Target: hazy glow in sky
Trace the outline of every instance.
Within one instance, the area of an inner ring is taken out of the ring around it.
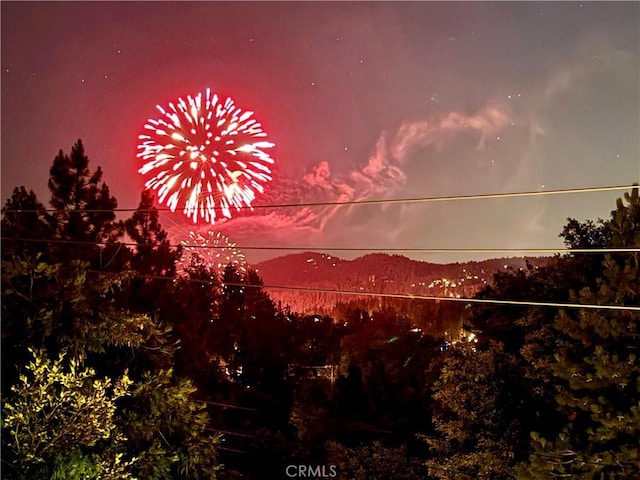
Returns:
[[[106,181],[122,207],[137,207],[143,182],[136,157],[137,136],[157,104],[208,88],[235,99],[238,107],[254,111],[276,145],[269,154],[276,160],[268,193],[255,203],[419,197],[627,184],[640,180],[639,124],[639,4],[635,2],[515,2],[511,3],[413,2],[259,2],[20,3],[2,2],[2,203],[19,184],[35,190],[44,204],[49,200],[46,183],[53,157],[82,137],[93,167],[103,166]],[[238,245],[464,248],[537,248],[561,246],[558,235],[568,215],[580,219],[606,217],[618,194],[604,193],[432,204],[258,211],[223,223],[220,230]],[[176,241],[185,240],[191,226],[179,213],[165,213],[161,219]],[[442,254],[418,257],[434,261],[452,260]],[[249,261],[265,257],[246,251]]]

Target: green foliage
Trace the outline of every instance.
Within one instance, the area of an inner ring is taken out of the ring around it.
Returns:
[[[59,456],[55,458],[53,473],[49,480],[124,480],[128,479],[135,480],[131,472],[131,466],[135,463],[135,459],[127,461],[123,461],[123,453],[113,453],[104,451],[99,454],[86,455],[77,450],[68,456]]]
[[[198,266],[188,270],[188,277],[178,278],[171,295],[166,297],[162,303],[161,310],[162,314],[173,321],[174,331],[181,347],[176,353],[174,360],[176,373],[197,380],[200,385],[205,384],[209,385],[215,382],[220,377],[218,360],[219,350],[215,347],[224,341],[226,337],[214,336],[212,331],[214,322],[218,319],[217,310],[220,287],[216,273],[203,266]]]
[[[92,173],[81,141],[66,155],[61,151],[54,161],[49,182],[55,214],[49,215],[31,191],[16,189],[3,210],[2,233],[16,238],[2,252],[3,386],[4,479],[209,479],[221,477],[216,430],[232,430],[228,446],[252,453],[253,464],[238,456],[229,470],[259,478],[281,475],[283,458],[311,464],[337,464],[339,479],[410,479],[428,476],[445,479],[486,478],[640,478],[640,385],[638,341],[640,318],[637,312],[492,306],[445,308],[447,302],[406,302],[385,310],[382,303],[342,307],[340,322],[328,317],[300,316],[274,304],[264,290],[245,286],[262,284],[255,272],[242,273],[230,265],[221,276],[196,262],[186,268],[187,275],[171,284],[148,276],[173,274],[179,251],[171,249],[150,192],[143,192],[138,210],[124,223],[115,220],[115,202],[98,169]],[[546,266],[499,273],[479,297],[634,306],[640,305],[639,254],[555,256]],[[636,188],[619,200],[609,220],[579,222],[570,218],[561,235],[569,248],[640,247],[640,199]],[[463,318],[478,337],[478,343],[459,343],[441,353],[439,341],[421,333],[458,329]],[[415,460],[416,434],[424,434],[430,449],[426,465]],[[119,242],[125,230],[137,245],[131,252]],[[49,245],[26,241],[33,236],[60,242]],[[209,408],[193,398],[212,400]]]
[[[624,193],[624,199],[618,198],[616,204],[617,208],[611,212],[610,229],[612,233],[612,244],[619,247],[636,248],[640,245],[640,196],[638,187],[634,187],[631,193]],[[635,266],[638,267],[638,254],[637,252],[632,255]]]
[[[132,402],[124,408],[122,422],[127,439],[127,450],[135,453],[138,460],[135,466],[136,475],[142,479],[154,480],[167,479],[214,479],[219,468],[216,447],[220,440],[218,436],[207,434],[209,418],[204,403],[193,401],[192,396],[197,390],[189,380],[175,378],[171,370],[145,374],[140,382],[135,384],[132,393]]]
[[[43,204],[39,202],[34,192],[23,187],[14,189],[12,196],[6,203],[2,210],[2,218],[1,227],[3,239],[3,258],[7,258],[11,255],[21,253],[26,251],[33,255],[46,249],[46,244],[41,242],[50,238],[52,231],[52,218],[46,211]],[[29,239],[25,241],[16,240],[21,238]]]
[[[4,403],[3,428],[7,436],[5,459],[11,466],[10,473],[17,478],[33,478],[35,472],[47,472],[55,478],[87,478],[82,475],[95,475],[89,478],[119,478],[106,476],[107,471],[125,475],[133,460],[122,462],[122,454],[116,455],[114,449],[125,440],[116,420],[116,401],[129,393],[131,382],[126,374],[118,379],[96,379],[94,369],[84,368],[73,358],[67,362],[62,355],[58,360],[51,361],[41,352],[31,351],[33,359],[26,367],[27,372],[20,375],[19,383],[13,386],[10,394]],[[89,457],[80,452],[88,452]]]
[[[409,457],[405,446],[391,447],[383,445],[381,442],[377,441],[370,445],[363,445],[356,447],[348,447],[336,442],[329,442],[327,446],[328,456],[326,466],[334,465],[338,474],[336,478],[343,480],[416,480],[425,478],[426,470],[423,464],[416,458]]]
[[[78,260],[54,264],[42,261],[40,256],[33,257],[17,256],[2,262],[3,302],[3,334],[12,338],[13,344],[38,348],[47,347],[53,352],[67,352],[73,357],[84,358],[89,353],[104,352],[105,346],[130,347],[139,347],[152,335],[163,334],[146,315],[132,314],[117,306],[115,299],[122,287],[130,277],[130,273],[90,276],[87,263]]]
[[[127,251],[115,243],[124,234],[121,222],[117,221],[114,210],[117,206],[117,200],[110,195],[109,187],[102,180],[103,172],[99,166],[93,173],[89,168],[89,160],[85,153],[83,142],[79,140],[72,147],[70,153],[66,154],[61,150],[54,159],[48,184],[51,195],[50,205],[56,210],[53,214],[53,239],[63,242],[50,245],[49,250],[57,261],[68,261],[72,259],[79,259],[90,262],[92,267],[103,269],[109,268],[117,270],[119,266],[118,254]],[[74,242],[74,248],[70,250],[69,245],[64,242]],[[105,244],[102,248],[97,242]]]
[[[131,218],[126,220],[124,225],[126,232],[136,244],[135,251],[131,259],[131,268],[142,274],[169,276],[175,275],[175,263],[181,256],[181,248],[171,249],[166,231],[161,228],[158,212],[154,205],[154,194],[149,190],[144,190],[141,195],[141,199],[138,208],[133,214]]]
[[[565,245],[569,248],[574,249],[585,249],[604,248],[611,242],[612,233],[607,222],[601,219],[595,222],[588,220],[584,222],[580,222],[573,218],[569,218],[560,235],[564,240]]]
[[[462,343],[450,348],[445,357],[440,376],[434,388],[434,423],[436,435],[426,440],[431,449],[430,459],[427,463],[430,475],[442,479],[475,478],[487,476],[493,479],[506,479],[512,476],[518,453],[522,446],[521,436],[524,411],[517,408],[523,398],[517,375],[516,359],[510,354],[505,352],[501,344],[492,344],[485,350],[478,350],[473,343]]]
[[[294,429],[296,439],[294,455],[305,458],[313,457],[322,446],[328,433],[335,429],[328,411],[329,398],[330,394],[328,386],[319,382],[306,382],[294,393],[294,400],[290,412],[289,422]]]
[[[61,151],[51,167],[49,184],[55,213],[49,216],[31,191],[17,188],[3,210],[2,232],[18,238],[37,236],[52,243],[17,243],[2,252],[2,283],[3,391],[9,392],[3,400],[3,478],[36,479],[214,479],[220,467],[217,458],[218,437],[207,433],[210,421],[204,405],[191,399],[196,390],[190,382],[158,367],[172,360],[175,344],[169,341],[172,324],[189,310],[176,311],[170,319],[156,311],[169,303],[172,284],[134,284],[141,274],[172,274],[179,251],[169,249],[166,233],[161,229],[151,194],[143,193],[140,208],[127,223],[129,233],[139,246],[132,256],[117,240],[124,232],[113,211],[117,203],[102,180],[102,170],[90,171],[82,143],[78,140],[68,156]],[[44,352],[60,359],[50,362]],[[128,264],[136,270],[123,270]],[[14,212],[26,209],[36,212]]]
[[[103,172],[99,166],[92,174],[89,168],[89,160],[85,153],[83,142],[79,140],[72,146],[70,154],[65,154],[61,149],[54,159],[50,172],[48,186],[52,194],[50,203],[56,209],[55,216],[58,235],[62,238],[72,238],[78,240],[81,236],[88,240],[103,240],[107,238],[113,233],[117,233],[117,225],[114,221],[115,215],[112,210],[118,205],[116,199],[110,196],[108,187],[102,180]]]
[[[589,479],[602,479],[635,478],[640,476],[640,369],[638,346],[640,335],[640,314],[627,310],[605,310],[580,309],[575,311],[560,311],[553,326],[561,338],[550,366],[556,388],[555,402],[563,416],[555,431],[542,436],[538,431],[531,434],[533,452],[528,462],[520,467],[520,478],[538,478],[542,476],[571,476]],[[602,265],[602,272],[592,287],[586,287],[572,294],[572,300],[579,303],[591,304],[640,306],[640,275],[637,253],[606,255]],[[640,248],[640,204],[637,188],[630,194],[625,194],[627,206],[619,199],[608,224],[611,231],[611,247]]]

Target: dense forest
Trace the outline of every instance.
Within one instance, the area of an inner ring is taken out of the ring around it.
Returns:
[[[345,303],[345,295],[335,291],[368,292],[368,296],[349,295],[349,301],[356,300],[359,306],[370,309],[390,307],[413,318],[425,317],[420,310],[423,306],[417,296],[450,297],[469,298],[491,282],[492,273],[509,269],[521,269],[546,265],[548,257],[513,257],[441,264],[415,260],[401,255],[369,254],[350,260],[344,260],[334,255],[310,252],[279,256],[253,265],[265,283],[265,289],[273,300],[284,303],[298,313],[327,314],[338,320],[342,319],[342,310],[335,307]],[[397,297],[370,294],[412,294],[411,302],[399,302]],[[269,288],[273,284],[280,288]]]
[[[618,200],[608,219],[579,221],[570,218],[560,234],[569,249],[616,249],[606,253],[557,255],[544,266],[498,272],[475,298],[517,300],[524,304],[424,302],[423,307],[410,309],[388,304],[378,309],[352,301],[339,305],[340,321],[326,315],[301,314],[271,300],[255,271],[241,272],[229,266],[221,273],[194,259],[181,276],[175,273],[181,249],[171,247],[149,191],[142,192],[138,209],[127,220],[116,217],[117,202],[102,179],[101,168],[93,170],[80,140],[67,153],[60,151],[52,163],[48,185],[51,195],[48,208],[27,187],[16,188],[2,210],[2,477],[8,479],[235,479],[292,478],[288,465],[319,467],[313,477],[351,480],[440,479],[529,479],[546,478],[623,479],[640,478],[640,198],[636,187]]]

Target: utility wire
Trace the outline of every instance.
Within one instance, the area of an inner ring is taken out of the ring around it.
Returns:
[[[634,306],[585,304],[575,303],[526,301],[490,299],[445,297],[422,295],[391,293],[382,293],[359,291],[340,290],[278,285],[261,285],[238,283],[224,283],[222,285],[252,288],[261,288],[278,289],[356,296],[362,296],[422,300],[494,304],[517,306],[531,306],[561,308],[579,308],[605,310],[640,311],[640,307]],[[35,241],[49,243],[107,245],[103,242],[92,242],[65,240],[24,239],[5,237],[1,240],[24,241]],[[151,275],[138,274],[134,276],[159,280],[174,281],[180,277],[159,276]],[[617,250],[628,252],[638,252],[640,249],[601,249],[608,253]],[[100,274],[108,274],[109,272],[90,270],[90,272]],[[207,281],[188,279],[187,280],[202,283],[209,283]],[[591,249],[586,251],[591,253]]]
[[[216,445],[216,449],[224,451],[229,451],[229,452],[242,454],[253,455],[252,453],[241,450]]]
[[[549,254],[558,253],[593,254],[622,253],[640,253],[640,248],[601,248],[583,249],[561,248],[440,248],[376,248],[354,247],[318,247],[310,246],[296,247],[274,246],[242,246],[234,244],[226,245],[214,245],[168,244],[169,248],[186,247],[193,249],[208,249],[219,250],[233,248],[244,250],[273,251],[294,251],[311,252],[316,251],[373,252],[396,253],[545,253]],[[118,242],[110,243],[106,242],[71,240],[8,237],[0,237],[2,241],[21,241],[39,243],[85,245],[119,245],[131,247],[144,247],[134,242]]]
[[[384,199],[316,202],[286,203],[255,205],[241,208],[257,209],[280,208],[316,207],[333,206],[379,205],[396,204],[426,203],[446,201],[465,200],[494,199],[549,195],[628,190],[639,186],[633,185],[590,187],[567,189],[561,189],[542,191],[531,191],[465,195],[428,197],[422,197],[395,199]],[[176,211],[168,207],[156,207],[149,209],[127,208],[101,209],[64,210],[54,209],[6,209],[5,213],[35,213],[64,211],[70,213],[132,212],[171,211]],[[215,210],[222,210],[222,207],[214,206]]]
[[[262,285],[239,283],[228,283],[222,282],[221,287],[230,286],[252,288],[264,288],[292,290],[319,293],[328,293],[361,296],[367,296],[421,300],[432,300],[492,304],[565,308],[580,308],[608,310],[640,311],[640,307],[632,306],[583,304],[574,303],[522,301],[510,300],[444,297],[419,295],[364,292],[275,285]],[[559,252],[582,253],[639,252],[640,248],[630,249],[495,249],[386,249],[382,251],[398,251],[423,252],[427,251],[450,252],[493,252],[497,253],[510,251],[519,252]],[[106,245],[106,242],[97,242],[62,240],[30,239],[2,237],[2,240],[19,241],[30,241],[52,243]],[[577,463],[620,468],[624,469],[628,462],[622,462],[618,464],[580,460],[573,458],[570,463]],[[257,409],[222,403],[202,400],[196,400],[203,403],[228,408],[259,412]],[[134,276],[152,279],[174,281],[179,277],[137,274]],[[445,468],[432,465],[427,465],[431,470],[450,471],[471,475],[460,469]],[[301,250],[309,247],[241,247],[247,249],[290,249]],[[554,459],[569,459],[564,455],[543,454],[532,452],[531,455]],[[211,429],[216,432],[235,436],[256,438],[250,435]],[[328,248],[325,250],[370,251],[374,249]],[[218,449],[245,454],[250,453],[243,451],[222,447]],[[108,275],[108,272],[89,270],[90,273]],[[184,279],[191,282],[208,283],[204,280],[191,279]],[[225,248],[210,246],[195,246],[199,248]],[[134,243],[121,243],[119,245],[138,246]],[[488,475],[476,474],[483,477]]]
[[[228,435],[237,437],[250,438],[254,439],[259,437],[251,435],[241,433],[222,430],[214,428],[210,428],[206,427],[205,430],[214,432],[219,433],[224,435]]]
[[[275,289],[355,296],[393,298],[415,300],[444,301],[468,303],[539,307],[568,308],[625,311],[640,312],[640,306],[608,305],[587,304],[564,302],[547,302],[491,299],[446,297],[423,295],[391,293],[378,293],[374,292],[328,289],[279,285],[238,283],[234,282],[221,282],[221,287],[230,286],[244,288]],[[205,284],[212,282],[210,280],[142,274],[134,274],[135,277],[155,280],[174,281],[181,279],[190,282]],[[110,272],[95,270],[86,270],[90,273],[109,276]]]
[[[601,466],[605,466],[619,468],[625,468],[625,466],[634,466],[633,462],[627,462],[611,463],[596,461],[582,460],[575,458],[576,455],[573,451],[569,454],[561,454],[530,452],[529,455],[553,459],[564,459],[571,463],[578,463]],[[421,439],[437,439],[438,437],[417,433],[416,436]]]
[[[567,308],[628,311],[640,312],[640,306],[606,305],[586,304],[563,302],[545,302],[491,299],[467,298],[445,297],[422,295],[405,294],[362,292],[343,290],[324,289],[307,287],[300,287],[277,285],[261,285],[237,283],[228,283],[222,282],[222,286],[231,286],[253,288],[278,289],[301,291],[305,291],[317,293],[329,293],[345,295],[396,298],[419,300],[448,301],[455,302],[520,306]]]
[[[567,464],[583,464],[601,466],[605,466],[619,468],[623,469],[627,466],[634,466],[633,462],[621,462],[617,464],[602,462],[583,460],[575,458],[575,454],[568,455],[554,454],[545,454],[533,452],[529,455],[537,456],[545,458],[558,459],[563,459],[567,461]]]
[[[249,411],[256,412],[260,412],[260,410],[252,408],[235,405],[217,402],[215,402],[199,399],[194,399],[195,401],[207,404],[208,405],[219,406],[224,408],[228,408]]]
[[[493,304],[517,306],[529,306],[563,308],[578,308],[604,310],[640,311],[640,307],[634,306],[585,304],[576,303],[524,301],[512,300],[489,299],[445,297],[422,295],[391,293],[378,293],[372,292],[340,290],[278,285],[261,285],[238,283],[223,283],[223,285],[253,288],[263,288],[335,294],[354,296],[362,296],[422,300]],[[104,243],[98,242],[86,242],[66,240],[36,240],[42,242],[74,244],[78,243],[95,245]],[[140,277],[161,280],[174,281],[180,277],[174,277],[136,274]],[[29,239],[9,238],[2,236],[2,240],[29,241]],[[106,274],[110,272],[90,270],[91,273]],[[640,249],[625,249],[623,250],[636,252]],[[194,280],[201,283],[206,283],[209,281]],[[608,253],[612,249],[606,249]],[[193,282],[193,279],[186,279]]]
[[[558,460],[563,459],[569,461],[571,461],[565,465],[574,464],[583,464],[594,465],[604,467],[612,467],[625,470],[625,466],[632,466],[631,462],[625,462],[620,464],[616,464],[601,462],[596,462],[584,460],[580,460],[573,458],[566,458],[568,456],[531,453],[531,455],[547,458],[558,459]],[[478,473],[472,474],[460,469],[450,467],[446,468],[433,466],[427,461],[426,465],[428,469],[438,470],[447,472],[448,471],[465,474],[469,476],[484,477],[491,478],[491,475]]]

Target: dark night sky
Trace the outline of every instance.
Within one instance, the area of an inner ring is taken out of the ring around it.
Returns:
[[[101,164],[107,181],[121,208],[136,207],[143,183],[136,157],[137,137],[147,119],[156,115],[155,105],[209,88],[234,98],[238,106],[254,111],[276,146],[272,154],[278,164],[267,200],[305,201],[457,195],[628,184],[640,180],[639,121],[639,2],[430,3],[426,2],[218,2],[64,3],[2,2],[2,195],[5,200],[18,184],[34,189],[45,204],[49,199],[46,184],[50,164],[59,149],[67,150],[81,137],[94,168]],[[582,220],[607,216],[620,192],[392,206],[287,210],[255,213],[215,226],[240,245],[302,245],[360,247],[538,248],[562,246],[558,235],[568,215]],[[162,221],[177,241],[192,228],[180,213],[163,213]],[[453,260],[445,255],[413,256],[433,261]],[[253,252],[245,252],[250,260],[262,258]]]

